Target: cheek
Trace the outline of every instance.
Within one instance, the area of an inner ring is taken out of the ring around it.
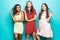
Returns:
[[[31,3],[30,6],[31,8]]]
[[[15,9],[18,11],[20,11],[20,8]]]
[[[17,8],[16,9],[17,11]]]
[[[44,10],[44,7],[41,8]]]
[[[46,9],[46,6],[44,6],[44,9]]]
[[[42,7],[43,10],[47,9],[45,8],[47,7]]]
[[[31,4],[28,4],[28,7],[31,7]]]
[[[46,9],[46,8],[47,7],[43,8]]]
[[[17,9],[18,11],[18,8]]]

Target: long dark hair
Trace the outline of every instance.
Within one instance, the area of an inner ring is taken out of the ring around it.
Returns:
[[[41,4],[43,5],[44,4],[46,7],[46,18],[50,17],[49,16],[49,14],[47,13],[49,13],[47,4],[46,3]],[[41,12],[39,14],[38,19],[42,19],[41,18],[42,13],[43,11],[41,7]]]
[[[13,16],[14,15],[18,12],[16,9],[18,5],[20,8],[22,7],[18,4],[16,4],[13,9],[13,14],[14,12]],[[22,9],[20,9],[20,10],[21,10]]]
[[[31,4],[33,3],[31,1],[27,1],[25,9],[25,11],[29,13],[28,6],[27,7],[28,2],[31,2]],[[31,5],[30,13],[31,13],[35,10],[34,9],[33,5]]]

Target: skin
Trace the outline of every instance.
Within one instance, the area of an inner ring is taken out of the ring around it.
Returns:
[[[16,15],[12,16],[13,21],[16,22],[23,22],[24,18],[24,13],[22,11],[21,14],[22,16],[20,20],[16,20],[14,16],[18,16],[20,12],[20,7],[18,5],[16,9],[18,12],[17,11]],[[14,33],[15,37],[15,40],[19,40],[18,39],[18,33]],[[20,36],[20,40],[22,40],[22,34],[19,35]]]
[[[29,7],[27,8],[31,8],[31,4],[32,6],[31,2],[28,2],[27,6]]]
[[[49,17],[47,18],[47,22],[49,22],[51,17],[53,14],[51,13],[49,13]],[[46,11],[46,7],[43,3],[42,8],[44,11],[45,13]]]
[[[29,20],[27,19],[26,12],[25,13],[25,20],[29,22],[30,22],[36,19],[36,15],[33,16],[35,17]],[[31,8],[31,4],[32,6],[31,2],[28,2],[27,7],[28,5],[28,10],[32,9]],[[33,32],[33,39],[36,40],[36,34],[37,33]],[[27,34],[26,39],[27,40],[29,40],[29,34]]]
[[[52,13],[49,13],[49,17],[46,19],[48,23],[50,20],[51,17],[53,14]],[[46,13],[46,6],[44,4],[42,4],[42,10],[44,10],[45,13]],[[40,40],[40,37],[37,35],[37,39]],[[39,29],[38,29],[40,33],[40,25],[39,25]],[[50,38],[46,38],[46,40],[50,40]],[[39,24],[41,24],[39,23]]]
[[[46,8],[46,7],[43,3],[42,6],[42,10],[44,10],[45,12]]]

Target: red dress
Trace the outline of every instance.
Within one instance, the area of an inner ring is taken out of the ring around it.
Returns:
[[[28,22],[27,20],[26,25],[26,34],[30,34],[34,32],[36,32],[36,25],[35,21]],[[36,15],[36,10],[34,10],[33,13],[30,14],[26,12],[26,15],[29,20],[35,17],[33,16]]]

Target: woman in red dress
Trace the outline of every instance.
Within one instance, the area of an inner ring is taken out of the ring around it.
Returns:
[[[36,22],[35,24],[36,16],[36,10],[34,9],[31,1],[28,1],[25,8],[25,14],[26,26],[26,36],[27,34],[26,39],[27,40],[29,39],[29,35],[32,34],[33,34],[33,39],[36,40]]]

